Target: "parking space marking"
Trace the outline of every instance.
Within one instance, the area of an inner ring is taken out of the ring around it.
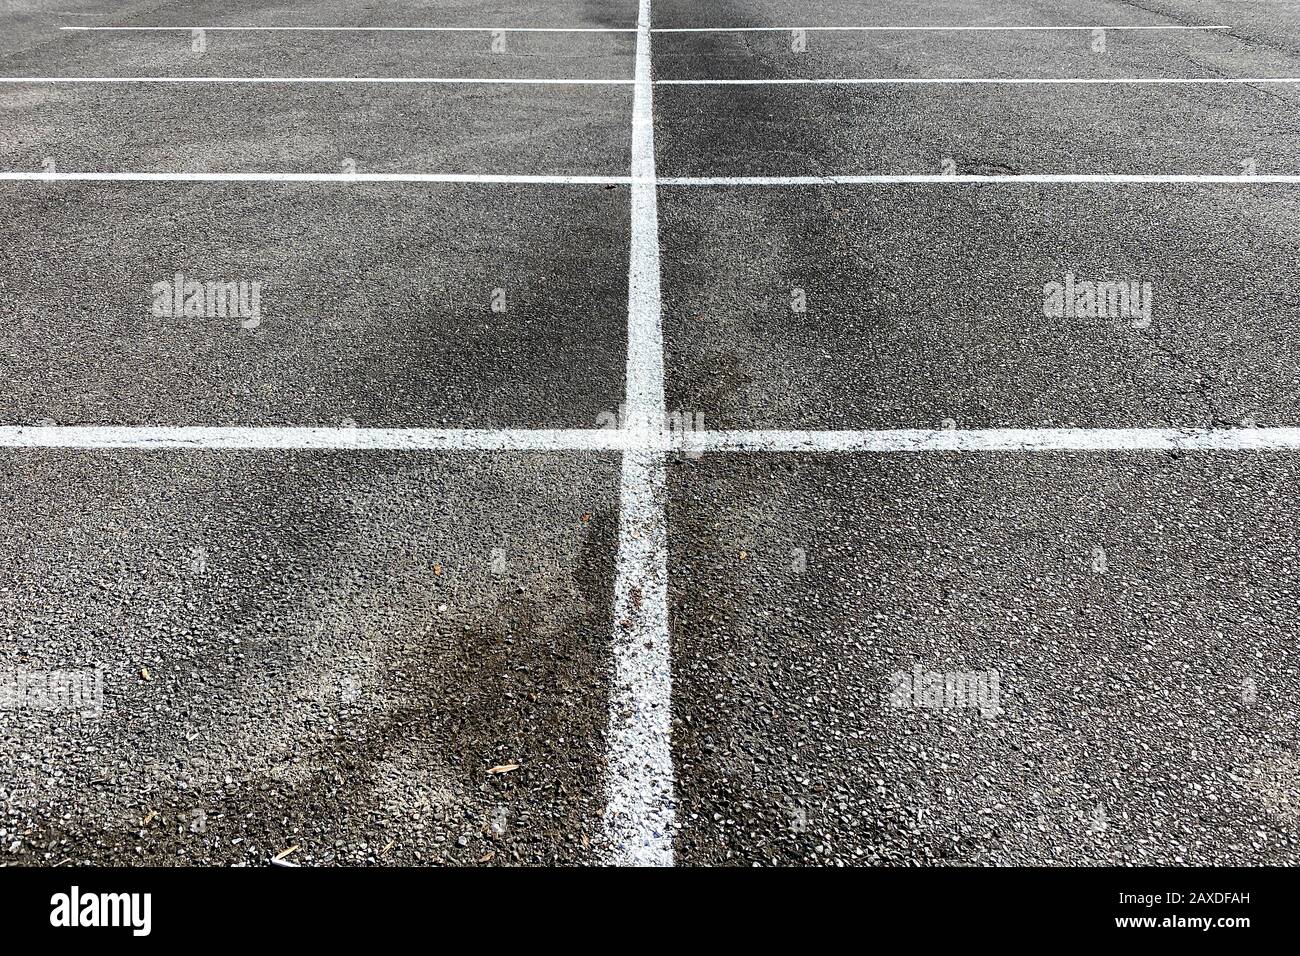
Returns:
[[[0,84],[282,84],[287,85],[314,84],[514,85],[632,86],[636,80],[624,78],[516,78],[490,77],[429,77],[171,76],[88,77],[21,76],[0,78]],[[652,81],[654,85],[693,86],[824,85],[1118,85],[1300,85],[1300,77],[1216,77],[1056,78],[870,77],[854,78],[661,79]]]
[[[82,32],[191,32],[195,31],[230,32],[392,32],[469,33],[637,33],[636,27],[522,27],[488,26],[323,26],[293,25],[270,26],[252,25],[230,26],[197,26],[60,26],[59,30]]]
[[[1002,32],[1123,31],[1214,31],[1231,29],[1226,25],[1117,25],[1097,24],[1093,25],[958,25],[939,26],[919,25],[820,25],[654,28],[651,33],[683,33],[688,34],[803,31],[811,32]],[[78,32],[192,32],[198,30],[220,32],[361,32],[498,33],[637,33],[637,27],[520,27],[498,26],[328,26],[306,25],[223,25],[163,26],[159,25],[83,26],[59,26],[61,31]]]
[[[657,181],[663,187],[734,186],[778,186],[893,185],[899,184],[936,185],[1059,184],[1180,184],[1235,185],[1300,184],[1300,175],[1284,174],[1126,174],[1108,173],[1086,174],[881,174],[783,177],[777,176],[665,177]]]
[[[826,26],[801,25],[781,26],[709,27],[655,28],[652,33],[717,33],[806,31],[811,32],[1044,32],[1071,31],[1210,31],[1231,29],[1226,25],[1097,25],[959,25],[937,26],[932,25]]]
[[[184,84],[408,84],[441,85],[617,85],[630,86],[635,81],[628,79],[458,77],[338,77],[216,76],[72,77],[0,77],[1,84],[116,84],[139,83]]]
[[[1300,84],[1300,77],[1132,77],[1122,78],[1066,77],[1061,78],[1039,77],[1006,78],[994,77],[882,77],[848,78],[826,77],[821,78],[784,77],[780,78],[728,78],[662,79],[654,81],[657,85],[732,86],[775,85],[1004,85],[1008,86],[1035,85],[1250,85],[1258,84],[1287,85]]]
[[[632,470],[642,476],[628,486],[636,513],[647,509],[639,490],[657,480],[643,462],[669,453],[750,451],[763,452],[864,452],[1095,451],[1259,451],[1300,449],[1300,427],[1277,426],[1226,428],[1030,428],[823,430],[676,430],[668,428],[495,429],[330,427],[322,426],[224,426],[0,425],[0,448],[24,449],[45,448],[97,450],[269,450],[486,451],[619,452],[642,457]]]
[[[51,425],[47,426],[0,426],[0,448],[34,448],[163,450],[172,449],[237,450],[372,450],[395,451],[622,451],[633,433],[612,429],[462,429],[281,426],[100,426]]]
[[[239,182],[364,184],[371,183],[463,183],[574,185],[628,185],[633,181],[631,176],[579,175],[412,173],[252,173],[242,172],[220,173],[160,173],[52,171],[15,171],[0,171],[0,181],[31,181],[54,182],[64,181],[147,182]]]
[[[1049,451],[1103,452],[1108,451],[1255,451],[1300,449],[1300,427],[1229,428],[1225,429],[1173,428],[1045,428],[836,430],[814,431],[801,430],[713,431],[686,433],[681,444],[685,450],[708,452],[745,451],[791,452],[968,452]]]
[[[639,0],[632,129],[632,170],[626,392],[622,431],[644,446],[623,453],[613,619],[614,673],[610,696],[606,823],[609,862],[618,865],[672,866],[675,819],[673,758],[671,748],[671,666],[667,600],[666,458],[662,448],[666,417],[650,33],[650,0]]]
[[[666,177],[652,180],[657,187],[759,187],[910,185],[1127,184],[1167,185],[1184,184],[1221,185],[1300,185],[1300,174],[1040,174],[878,174],[815,176],[756,176]],[[651,182],[636,176],[589,175],[409,173],[261,173],[241,172],[219,173],[158,173],[18,170],[0,172],[0,181],[76,182],[83,181],[125,182],[300,183],[360,184],[409,183],[635,186]]]

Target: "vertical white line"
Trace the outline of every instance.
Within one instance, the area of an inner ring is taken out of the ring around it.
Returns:
[[[617,865],[669,866],[673,864],[674,784],[671,744],[671,669],[667,592],[667,530],[665,495],[666,419],[652,95],[650,0],[639,0],[632,126],[630,255],[628,305],[628,348],[623,426],[645,438],[624,451],[620,492],[620,516],[613,616],[614,677],[611,690],[607,772],[608,800],[606,812],[607,862]]]
[[[627,381],[627,408],[629,415],[650,416],[632,424],[658,429],[663,423],[665,401],[664,393],[663,346],[660,313],[660,277],[653,109],[653,90],[649,25],[650,0],[640,0],[634,79],[631,156],[631,215]]]

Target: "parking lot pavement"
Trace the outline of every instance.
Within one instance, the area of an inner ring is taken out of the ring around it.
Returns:
[[[6,319],[0,341],[7,386],[1,415],[5,424],[305,425],[531,427],[593,427],[622,402],[626,327],[626,188],[461,185],[220,183],[114,184],[57,182],[5,184],[0,260]],[[245,283],[247,314],[179,315],[174,293],[189,282]]]
[[[1091,31],[834,33],[658,33],[655,40],[660,80],[738,79],[742,85],[661,85],[656,88],[661,176],[800,176],[882,174],[977,174],[1290,173],[1298,166],[1291,126],[1300,87],[1293,84],[1241,85],[1224,79],[1300,77],[1300,52],[1218,31],[1184,29],[1173,31],[1108,31],[1100,45]],[[762,5],[762,17],[737,13],[728,22],[803,23],[796,14]],[[745,85],[804,78],[835,81],[885,79],[884,85]],[[1059,16],[1016,17],[1022,23],[1067,23]],[[951,81],[957,80],[1017,80],[1017,86]],[[945,22],[1000,22],[993,18],[964,20],[955,14]],[[1181,22],[1155,17],[1147,21],[1177,26]],[[1099,15],[1095,22],[1114,23],[1117,18]],[[1081,12],[1067,22],[1089,22]],[[1084,80],[1083,84],[1037,81]],[[926,20],[912,16],[891,22]]]
[[[1102,427],[1294,424],[1297,357],[1293,344],[1297,313],[1291,272],[1297,246],[1294,187],[1093,184],[762,188],[667,189],[661,205],[670,408],[688,410],[715,428],[832,428],[939,427],[946,419],[960,427]],[[1090,282],[1137,283],[1128,307],[1055,312],[1052,288],[1063,290]]]
[[[112,15],[70,12],[21,17],[13,39],[0,47],[0,119],[8,133],[0,141],[0,167],[7,171],[219,172],[627,174],[634,35],[616,12],[590,4],[550,5],[491,4],[438,9],[400,3],[366,15],[339,3],[297,4],[291,14],[260,4],[239,8],[210,3],[161,6],[138,3]],[[370,31],[256,31],[248,27],[285,22],[310,27],[375,24],[386,29]],[[442,23],[484,27],[467,32],[409,32],[389,28]],[[185,29],[101,31],[92,26],[207,26],[199,35]],[[500,28],[548,28],[551,24],[584,32],[491,32]],[[297,82],[245,83],[270,77]],[[203,81],[160,83],[158,79]]]
[[[197,39],[193,30],[124,32],[70,31],[62,33],[56,52],[46,44],[3,57],[0,76],[109,77],[322,77],[461,78],[628,79],[636,33],[614,32],[572,33],[492,33],[493,26],[506,27],[505,22],[486,22],[483,31],[442,33],[422,32],[240,31],[205,28]]]
[[[0,107],[11,133],[0,146],[5,170],[138,173],[398,173],[626,175],[629,95],[625,87],[334,85],[243,85],[72,84],[12,86]]]
[[[680,799],[679,864],[1296,864],[1294,733],[1297,664],[1292,611],[1300,581],[1292,532],[1297,471],[1293,455],[999,455],[713,456],[675,466],[671,486],[674,723]]]
[[[1262,0],[1245,6],[1189,0],[1148,0],[1141,6],[1109,0],[1082,0],[1065,5],[1056,0],[1025,0],[1010,5],[996,0],[951,0],[939,6],[904,0],[884,0],[865,11],[856,0],[828,0],[811,9],[795,0],[737,0],[703,7],[688,0],[655,0],[654,27],[658,30],[677,28],[825,26],[920,27],[931,33],[935,28],[970,27],[1062,27],[1106,25],[1125,26],[1227,26],[1232,36],[1277,42],[1300,35],[1300,17],[1288,0]]]
[[[0,494],[8,518],[0,532],[0,666],[33,678],[22,706],[0,709],[1,860],[22,863],[878,863],[1296,863],[1295,458],[1295,255],[1295,84],[1255,81],[1300,76],[1300,19],[1284,4],[1058,2],[832,3],[565,3],[343,4],[68,2],[57,15],[12,0],[0,47],[0,340]],[[772,182],[847,175],[952,177],[1081,174],[1095,182]],[[29,696],[55,674],[88,692],[74,708]],[[704,447],[767,449],[691,457],[668,448],[695,430]],[[814,437],[827,452],[763,429],[882,429]],[[945,29],[791,33],[789,27],[857,24]],[[764,33],[680,32],[692,26],[774,26]],[[1203,182],[1126,182],[1133,174],[1216,177]],[[761,177],[744,186],[681,182],[681,178]],[[75,172],[127,174],[128,181],[70,181]],[[162,443],[146,426],[197,426]],[[881,79],[877,85],[749,82]],[[963,29],[1074,24],[1084,30]],[[169,31],[58,28],[169,25]]]
[[[290,863],[565,863],[594,861],[600,837],[618,459],[608,456],[460,455],[426,456],[374,453],[6,452],[0,465],[7,517],[0,549],[0,624],[8,636],[0,655],[7,672],[100,671],[102,711],[92,720],[61,711],[0,709],[0,776],[5,782],[5,863],[257,864],[294,845]]]
[[[893,86],[659,86],[664,128],[659,144],[663,176],[735,177],[936,174],[989,175],[1036,174],[1170,174],[1242,175],[1247,168],[1261,174],[1290,174],[1296,167],[1296,146],[1289,125],[1299,99],[1293,88],[1247,89],[1229,86],[980,86]]]
[[[808,20],[792,15],[791,29],[716,33],[660,32],[654,38],[660,81],[691,79],[762,80],[788,78],[843,79],[891,78],[920,79],[996,78],[1011,79],[1101,80],[1125,78],[1222,78],[1228,76],[1280,77],[1293,76],[1294,60],[1263,44],[1247,43],[1225,31],[1204,28],[1167,31],[1107,28],[1064,31],[946,32],[903,31],[871,33],[798,28]],[[859,122],[870,119],[870,115],[855,111],[848,116]]]

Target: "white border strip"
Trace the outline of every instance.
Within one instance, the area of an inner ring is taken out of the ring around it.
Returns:
[[[1108,184],[1300,185],[1300,175],[1180,174],[1097,174],[1007,174],[985,175],[894,174],[821,176],[693,177],[667,177],[654,180],[659,187],[854,186],[909,184],[925,185]],[[166,182],[329,183],[333,184],[402,183],[585,185],[640,185],[647,181],[633,176],[497,174],[281,173],[183,173],[0,171],[0,181]]]
[[[1233,451],[1300,450],[1300,428],[1290,427],[1218,429],[1136,428],[1067,429],[1049,428],[953,430],[906,429],[846,431],[709,431],[685,434],[680,444],[684,450],[710,452],[752,451],[771,452],[871,452],[894,453],[906,452],[1173,451]]]
[[[636,34],[637,27],[616,28],[612,27],[523,27],[461,26],[313,26],[309,25],[273,26],[245,25],[229,26],[60,26],[61,31],[90,32],[191,32],[195,31],[228,32],[369,32],[466,33],[626,33]]]
[[[0,84],[231,84],[240,85],[365,84],[388,85],[541,85],[564,86],[631,86],[635,79],[610,78],[398,77],[338,77],[174,76],[76,77],[21,76],[0,78]],[[1174,77],[1088,78],[1073,77],[1061,78],[870,77],[866,78],[820,78],[660,79],[652,82],[662,86],[851,85],[985,85],[1008,86],[1041,85],[1207,85],[1300,85],[1300,77],[1220,77],[1198,78]]]
[[[261,77],[248,76],[230,77],[180,76],[77,77],[21,76],[0,78],[0,84],[39,84],[60,85],[83,84],[134,84],[321,85],[354,84],[399,85],[541,85],[564,86],[631,86],[635,79],[456,77]],[[861,85],[911,86],[916,85],[986,85],[1009,86],[1040,85],[1299,85],[1300,77],[1124,78],[1049,78],[872,77],[864,78],[660,79],[654,85],[683,86],[824,85],[828,86]]]
[[[1255,85],[1261,84],[1284,85],[1300,84],[1300,77],[1136,77],[1114,78],[1068,77],[1063,78],[1037,77],[1004,78],[1000,77],[916,77],[810,78],[789,77],[785,78],[691,79],[656,79],[656,85],[705,86],[805,85],[987,85],[1010,86],[1035,85]]]
[[[356,184],[361,183],[471,183],[577,185],[629,185],[632,181],[630,176],[474,174],[302,173],[157,173],[0,171],[0,181],[189,182],[312,183]]]
[[[665,187],[714,186],[814,186],[920,184],[944,185],[1016,184],[1188,184],[1223,185],[1300,184],[1300,175],[1182,174],[1127,174],[1100,173],[1096,174],[998,174],[988,175],[898,174],[823,176],[677,177],[660,178],[658,184]]]
[[[159,450],[366,450],[389,451],[619,451],[628,446],[628,436],[616,429],[459,429],[239,426],[0,426],[0,448],[47,448]]]
[[[672,676],[667,591],[667,548],[664,361],[661,310],[650,22],[650,0],[639,0],[632,129],[632,171],[626,381],[623,433],[640,446],[623,454],[612,634],[614,673],[610,692],[605,824],[607,862],[617,865],[671,866],[674,858],[675,802],[671,731]]]
[[[1210,31],[1231,29],[1226,25],[1099,25],[1031,25],[1009,26],[987,25],[891,25],[869,26],[843,25],[827,26],[817,25],[723,27],[653,28],[651,33],[726,33],[749,32],[791,32],[797,30],[811,32],[1008,32],[1105,31]],[[637,27],[537,27],[475,26],[372,26],[254,25],[194,26],[60,26],[61,31],[90,32],[191,32],[196,30],[234,32],[500,32],[525,33],[637,33]]]
[[[284,84],[288,85],[311,84],[490,85],[556,85],[595,86],[605,85],[630,86],[634,81],[630,79],[526,78],[455,77],[261,77],[249,76],[227,77],[184,76],[108,77],[0,77],[0,84],[125,84],[134,83],[157,84]]]
[[[801,25],[783,26],[655,28],[652,33],[728,33],[751,32],[790,32],[794,31],[819,32],[1037,32],[1106,30],[1111,31],[1210,31],[1231,29],[1226,25],[1097,25],[1030,25],[1010,26],[988,25],[930,25],[826,26]]]
[[[1004,429],[756,430],[677,431],[640,429],[457,429],[279,426],[0,426],[0,447],[105,450],[299,450],[450,451],[546,451],[625,452],[634,460],[632,491],[643,486],[642,477],[653,484],[660,469],[645,469],[646,456],[658,461],[666,452],[779,452],[848,453],[1058,451],[1233,451],[1300,450],[1300,427],[1208,429],[1198,428],[1014,428]]]

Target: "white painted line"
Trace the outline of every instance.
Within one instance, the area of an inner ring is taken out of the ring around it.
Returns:
[[[900,174],[818,176],[696,177],[669,177],[653,180],[661,187],[893,185],[897,184],[970,185],[982,184],[1115,184],[1300,185],[1300,175],[1130,174],[1007,174],[985,175]],[[402,183],[585,185],[638,185],[650,181],[633,176],[500,174],[402,173],[223,173],[177,172],[157,173],[64,171],[51,173],[28,170],[20,171],[0,171],[0,181],[178,182],[323,183],[343,184]]]
[[[456,77],[345,77],[172,76],[79,77],[20,76],[0,78],[0,84],[268,84],[488,85],[631,86],[635,79]],[[1300,77],[1200,78],[1165,77],[1127,78],[1053,78],[873,77],[868,78],[661,79],[653,81],[655,85],[701,86],[812,85],[1204,85],[1300,85]]]
[[[1032,85],[1222,85],[1289,85],[1300,84],[1300,77],[1213,77],[1203,78],[1169,77],[1088,78],[1078,77],[1055,78],[1045,77],[1000,78],[994,77],[879,77],[857,78],[792,78],[694,79],[662,79],[654,81],[658,85],[726,86],[783,85],[1001,85],[1011,86]]]
[[[444,32],[493,33],[637,33],[636,27],[617,28],[613,27],[535,27],[449,26],[311,26],[304,25],[276,26],[245,25],[235,26],[197,26],[61,26],[59,30],[82,32],[192,32],[198,30],[216,32],[423,32],[439,33]]]
[[[661,316],[656,171],[650,43],[648,30],[639,34],[635,63],[636,83],[633,96],[631,158],[631,246],[629,272],[629,324],[626,390],[626,408],[631,428],[660,429],[664,422],[665,398]],[[650,0],[641,0],[642,22],[648,21]]]
[[[1043,32],[1066,31],[1209,31],[1231,29],[1226,25],[1031,25],[1009,26],[987,25],[947,25],[820,26],[808,25],[778,26],[664,28],[654,28],[653,33],[725,33],[748,32],[791,32],[797,30],[811,32]]]
[[[0,84],[124,84],[135,83],[158,84],[379,84],[444,85],[609,85],[630,86],[634,81],[630,79],[524,78],[448,77],[261,77],[250,76],[228,77],[184,76],[110,77],[0,77]]]
[[[791,32],[797,30],[812,32],[1008,32],[1105,31],[1210,31],[1231,29],[1226,25],[1098,25],[1032,25],[1010,26],[957,25],[943,26],[909,25],[859,26],[832,26],[814,25],[727,27],[653,28],[651,33],[725,33],[748,32]],[[82,32],[191,32],[197,30],[235,32],[507,32],[515,33],[637,33],[637,27],[542,27],[468,26],[325,26],[291,25],[272,26],[254,25],[213,26],[196,25],[192,26],[60,26],[59,30]]]
[[[672,866],[675,807],[671,728],[672,671],[667,606],[667,535],[665,511],[665,469],[663,452],[635,450],[623,454],[618,545],[613,612],[614,675],[611,687],[607,749],[606,863],[622,866]]]
[[[1021,184],[1163,184],[1244,185],[1300,184],[1300,175],[1128,174],[1100,173],[1096,174],[1005,174],[983,175],[907,174],[850,175],[827,176],[667,177],[657,180],[661,187],[721,186],[807,186],[925,184],[938,185]]]
[[[461,451],[626,452],[633,461],[631,490],[657,487],[663,469],[646,467],[668,452],[774,452],[849,453],[1048,451],[1237,451],[1300,450],[1300,427],[1278,427],[1215,429],[1187,428],[1033,428],[942,430],[918,429],[851,430],[758,430],[720,431],[605,429],[457,429],[284,426],[54,426],[0,426],[0,447],[102,450],[280,450],[457,452]],[[637,493],[633,511],[640,514],[651,499]]]
[[[616,429],[453,429],[241,426],[0,426],[0,448],[42,448],[159,450],[180,449],[203,450],[365,450],[388,451],[619,451],[628,445],[628,436]]]
[[[902,429],[849,431],[718,431],[684,432],[674,442],[686,451],[821,452],[1021,452],[1056,451],[1098,452],[1115,451],[1241,451],[1300,450],[1300,428],[1286,427],[1218,429],[1131,428],[1069,429],[1052,428],[953,430]]]
[[[294,173],[170,173],[82,172],[0,171],[0,180],[57,182],[62,181],[143,182],[211,182],[332,183],[344,185],[366,183],[471,183],[574,185],[629,185],[633,180],[627,176],[595,176],[486,174]]]
[[[626,391],[623,430],[646,447],[623,453],[620,493],[620,513],[614,599],[613,642],[614,672],[610,696],[605,827],[608,842],[607,861],[616,865],[672,866],[675,817],[674,776],[671,742],[671,666],[667,595],[667,526],[665,496],[665,410],[651,64],[650,0],[639,0],[632,129],[632,171]]]

